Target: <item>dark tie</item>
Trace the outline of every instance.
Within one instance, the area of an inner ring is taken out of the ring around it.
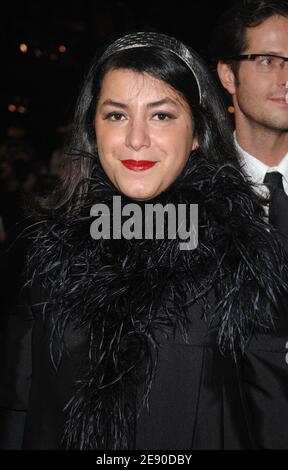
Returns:
[[[282,175],[278,172],[269,172],[265,174],[264,183],[270,191],[269,214],[269,221],[284,237],[286,245],[288,239],[288,197],[285,192],[283,186],[283,179]]]

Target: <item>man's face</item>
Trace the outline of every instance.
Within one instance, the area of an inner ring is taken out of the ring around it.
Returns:
[[[231,93],[237,118],[243,120],[249,125],[259,125],[262,127],[282,131],[288,131],[288,105],[285,99],[285,95],[288,91],[285,87],[288,80],[288,62],[270,71],[257,67],[256,61],[242,61],[240,64],[237,84],[231,69],[231,83],[225,86],[221,78],[222,82],[226,89]],[[261,23],[259,26],[248,28],[246,32],[247,47],[241,54],[273,54],[281,56],[288,57],[288,18],[281,16],[273,16]]]

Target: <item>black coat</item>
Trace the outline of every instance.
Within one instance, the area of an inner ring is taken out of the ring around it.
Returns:
[[[162,337],[156,378],[152,390],[149,413],[144,409],[138,421],[135,449],[288,449],[288,390],[287,386],[288,368],[288,324],[286,315],[276,334],[259,335],[257,339],[253,339],[237,366],[231,357],[224,357],[219,353],[213,330],[206,335],[205,322],[200,320],[200,310],[194,307],[190,310],[195,322],[187,345],[179,335],[169,341]],[[1,338],[1,361],[3,368],[1,372],[1,449],[60,449],[65,417],[64,407],[72,396],[74,384],[81,366],[81,361],[88,351],[86,341],[75,331],[68,329],[66,339],[68,350],[64,356],[58,374],[53,367],[49,355],[50,331],[44,326],[41,307],[29,308],[20,307],[7,317],[5,336]],[[31,342],[31,327],[33,326],[33,338]],[[3,356],[7,360],[3,366]],[[37,293],[34,288],[35,301]]]
[[[163,202],[191,201],[200,203],[199,246],[193,253],[179,252],[176,239],[172,242],[90,240],[87,219],[49,220],[38,232],[31,252],[34,269],[29,288],[30,306],[19,306],[3,315],[1,348],[5,350],[1,356],[1,439],[3,448],[44,449],[72,448],[78,449],[288,449],[288,360],[287,351],[288,331],[287,308],[281,250],[276,256],[278,248],[262,220],[258,202],[239,173],[230,166],[220,169],[198,159],[196,167],[177,183],[176,190],[165,194]],[[91,190],[94,199],[107,202],[112,194],[106,183],[95,181],[98,193]]]

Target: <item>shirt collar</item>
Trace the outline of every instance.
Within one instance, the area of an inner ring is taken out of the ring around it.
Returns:
[[[263,184],[264,178],[267,172],[276,171],[280,172],[283,176],[288,185],[288,152],[277,166],[270,167],[241,148],[237,141],[236,135],[236,131],[234,131],[234,141],[237,149],[240,155],[240,162],[242,163],[244,172],[249,176],[254,183],[259,184]]]

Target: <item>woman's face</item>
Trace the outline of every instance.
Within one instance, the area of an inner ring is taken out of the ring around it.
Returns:
[[[148,74],[135,72],[128,69],[115,69],[107,72],[103,80],[96,110],[95,127],[99,157],[103,168],[115,187],[119,189],[122,193],[136,200],[148,200],[156,196],[166,189],[173,182],[183,169],[190,153],[197,145],[190,108],[180,94],[163,81]]]

